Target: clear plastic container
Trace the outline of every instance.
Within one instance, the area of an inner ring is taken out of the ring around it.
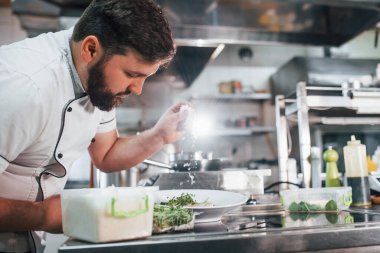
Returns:
[[[323,213],[291,213],[283,217],[282,222],[282,227],[287,228],[295,227],[297,228],[301,227],[314,226],[323,226],[343,224],[350,224],[354,223],[354,217],[348,212],[344,212],[332,213],[327,212]]]
[[[103,189],[71,189],[63,191],[61,197],[62,218],[63,230],[65,235],[79,239],[95,243],[117,241],[146,237],[152,234],[153,221],[154,193],[159,187],[110,187]]]
[[[351,187],[330,187],[328,188],[305,188],[293,190],[284,190],[280,192],[281,202],[286,210],[292,212],[337,212],[348,208],[352,202],[352,191]],[[328,208],[325,206],[332,200],[336,203],[336,208],[331,209],[331,201]],[[297,206],[301,206],[304,208],[299,208],[297,211]]]

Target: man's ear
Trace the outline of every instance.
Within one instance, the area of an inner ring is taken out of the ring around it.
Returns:
[[[91,36],[87,36],[82,42],[81,47],[81,54],[82,58],[85,62],[89,63],[100,58],[102,51],[102,49],[99,41],[97,37],[92,35]]]

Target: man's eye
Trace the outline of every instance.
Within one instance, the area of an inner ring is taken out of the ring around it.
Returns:
[[[130,72],[125,72],[128,77],[133,78],[137,77],[137,74],[129,73]]]

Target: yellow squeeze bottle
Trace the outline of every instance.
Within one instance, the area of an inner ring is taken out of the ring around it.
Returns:
[[[326,163],[326,187],[340,187],[341,183],[339,177],[337,163],[339,156],[336,150],[334,150],[330,145],[327,150],[323,153],[323,158]]]

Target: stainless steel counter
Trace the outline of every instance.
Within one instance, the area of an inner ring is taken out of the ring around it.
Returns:
[[[114,243],[96,244],[71,239],[64,243],[59,249],[59,253],[94,252],[126,252],[130,253],[157,252],[179,252],[183,253],[204,252],[212,253],[235,252],[243,253],[248,252],[308,252],[321,251],[325,253],[331,250],[335,252],[345,252],[350,248],[355,248],[353,252],[380,252],[380,213],[372,210],[365,213],[359,210],[347,212],[329,221],[335,224],[323,224],[322,216],[313,217],[291,218],[285,212],[259,213],[258,212],[247,214],[247,212],[233,213],[223,217],[222,222],[197,224],[192,232],[174,234],[154,235],[144,239]],[[256,226],[243,230],[235,230],[240,223],[251,224],[252,220],[264,226]]]

